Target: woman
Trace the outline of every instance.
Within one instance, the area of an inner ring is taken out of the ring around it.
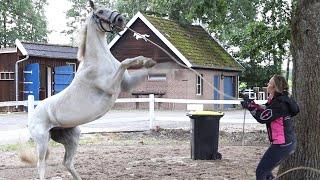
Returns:
[[[271,144],[265,153],[260,161],[256,170],[256,180],[264,180],[273,179],[272,170],[281,163],[280,162],[286,158],[294,152],[296,148],[296,138],[292,122],[292,117],[298,114],[299,108],[297,104],[293,99],[288,96],[288,85],[284,77],[278,75],[274,75],[270,80],[267,87],[267,91],[269,94],[268,101],[265,108],[255,103],[247,97],[243,98],[245,100],[241,102],[243,108],[245,108],[249,110],[253,116],[259,123],[266,124],[268,134]]]

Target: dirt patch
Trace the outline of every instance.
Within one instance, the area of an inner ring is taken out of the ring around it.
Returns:
[[[220,131],[219,151],[222,155],[222,160],[192,160],[190,157],[190,135],[189,131],[183,130],[168,130],[158,129],[154,131],[123,133],[109,133],[91,134],[83,135],[75,159],[75,166],[77,170],[81,175],[83,179],[97,180],[98,179],[207,179],[222,180],[227,179],[242,180],[255,179],[254,172],[257,164],[267,146],[266,132],[260,131],[249,132],[245,134],[245,142],[246,146],[241,147],[242,132],[232,132]],[[19,159],[17,150],[9,150],[3,147],[0,156],[0,179],[9,180],[24,179],[34,179],[38,177],[36,168],[22,163]],[[64,150],[62,145],[51,143],[51,152],[47,164],[46,179],[72,179],[71,175],[69,174],[61,163],[64,155]]]

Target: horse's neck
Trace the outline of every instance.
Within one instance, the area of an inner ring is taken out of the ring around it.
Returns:
[[[88,59],[90,58],[90,61],[102,61],[106,62],[107,61],[111,63],[113,63],[113,57],[108,47],[106,42],[106,38],[105,33],[97,32],[97,31],[96,27],[92,24],[90,24],[95,22],[88,22],[90,23],[87,25],[87,30],[85,50],[85,58]]]
[[[98,56],[102,55],[107,53],[107,47],[104,42],[105,36],[105,34],[103,33],[97,32],[97,30],[89,24],[87,28],[86,45],[86,57],[92,57],[95,59],[99,59]]]

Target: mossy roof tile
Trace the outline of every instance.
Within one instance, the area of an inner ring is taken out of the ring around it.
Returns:
[[[167,38],[190,62],[194,67],[211,68],[230,70],[242,71],[243,67],[227,52],[200,26],[191,25],[183,26],[178,23],[173,21],[152,16],[147,15],[145,16],[151,24],[161,32],[161,34]]]

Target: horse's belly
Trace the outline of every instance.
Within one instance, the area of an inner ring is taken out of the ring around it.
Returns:
[[[57,120],[61,125],[63,127],[72,127],[87,123],[95,120],[106,114],[113,106],[115,102],[116,98],[116,97],[109,96],[111,97],[102,97],[88,96],[88,97],[75,100],[70,100],[70,104],[69,101],[57,108],[56,115]]]

